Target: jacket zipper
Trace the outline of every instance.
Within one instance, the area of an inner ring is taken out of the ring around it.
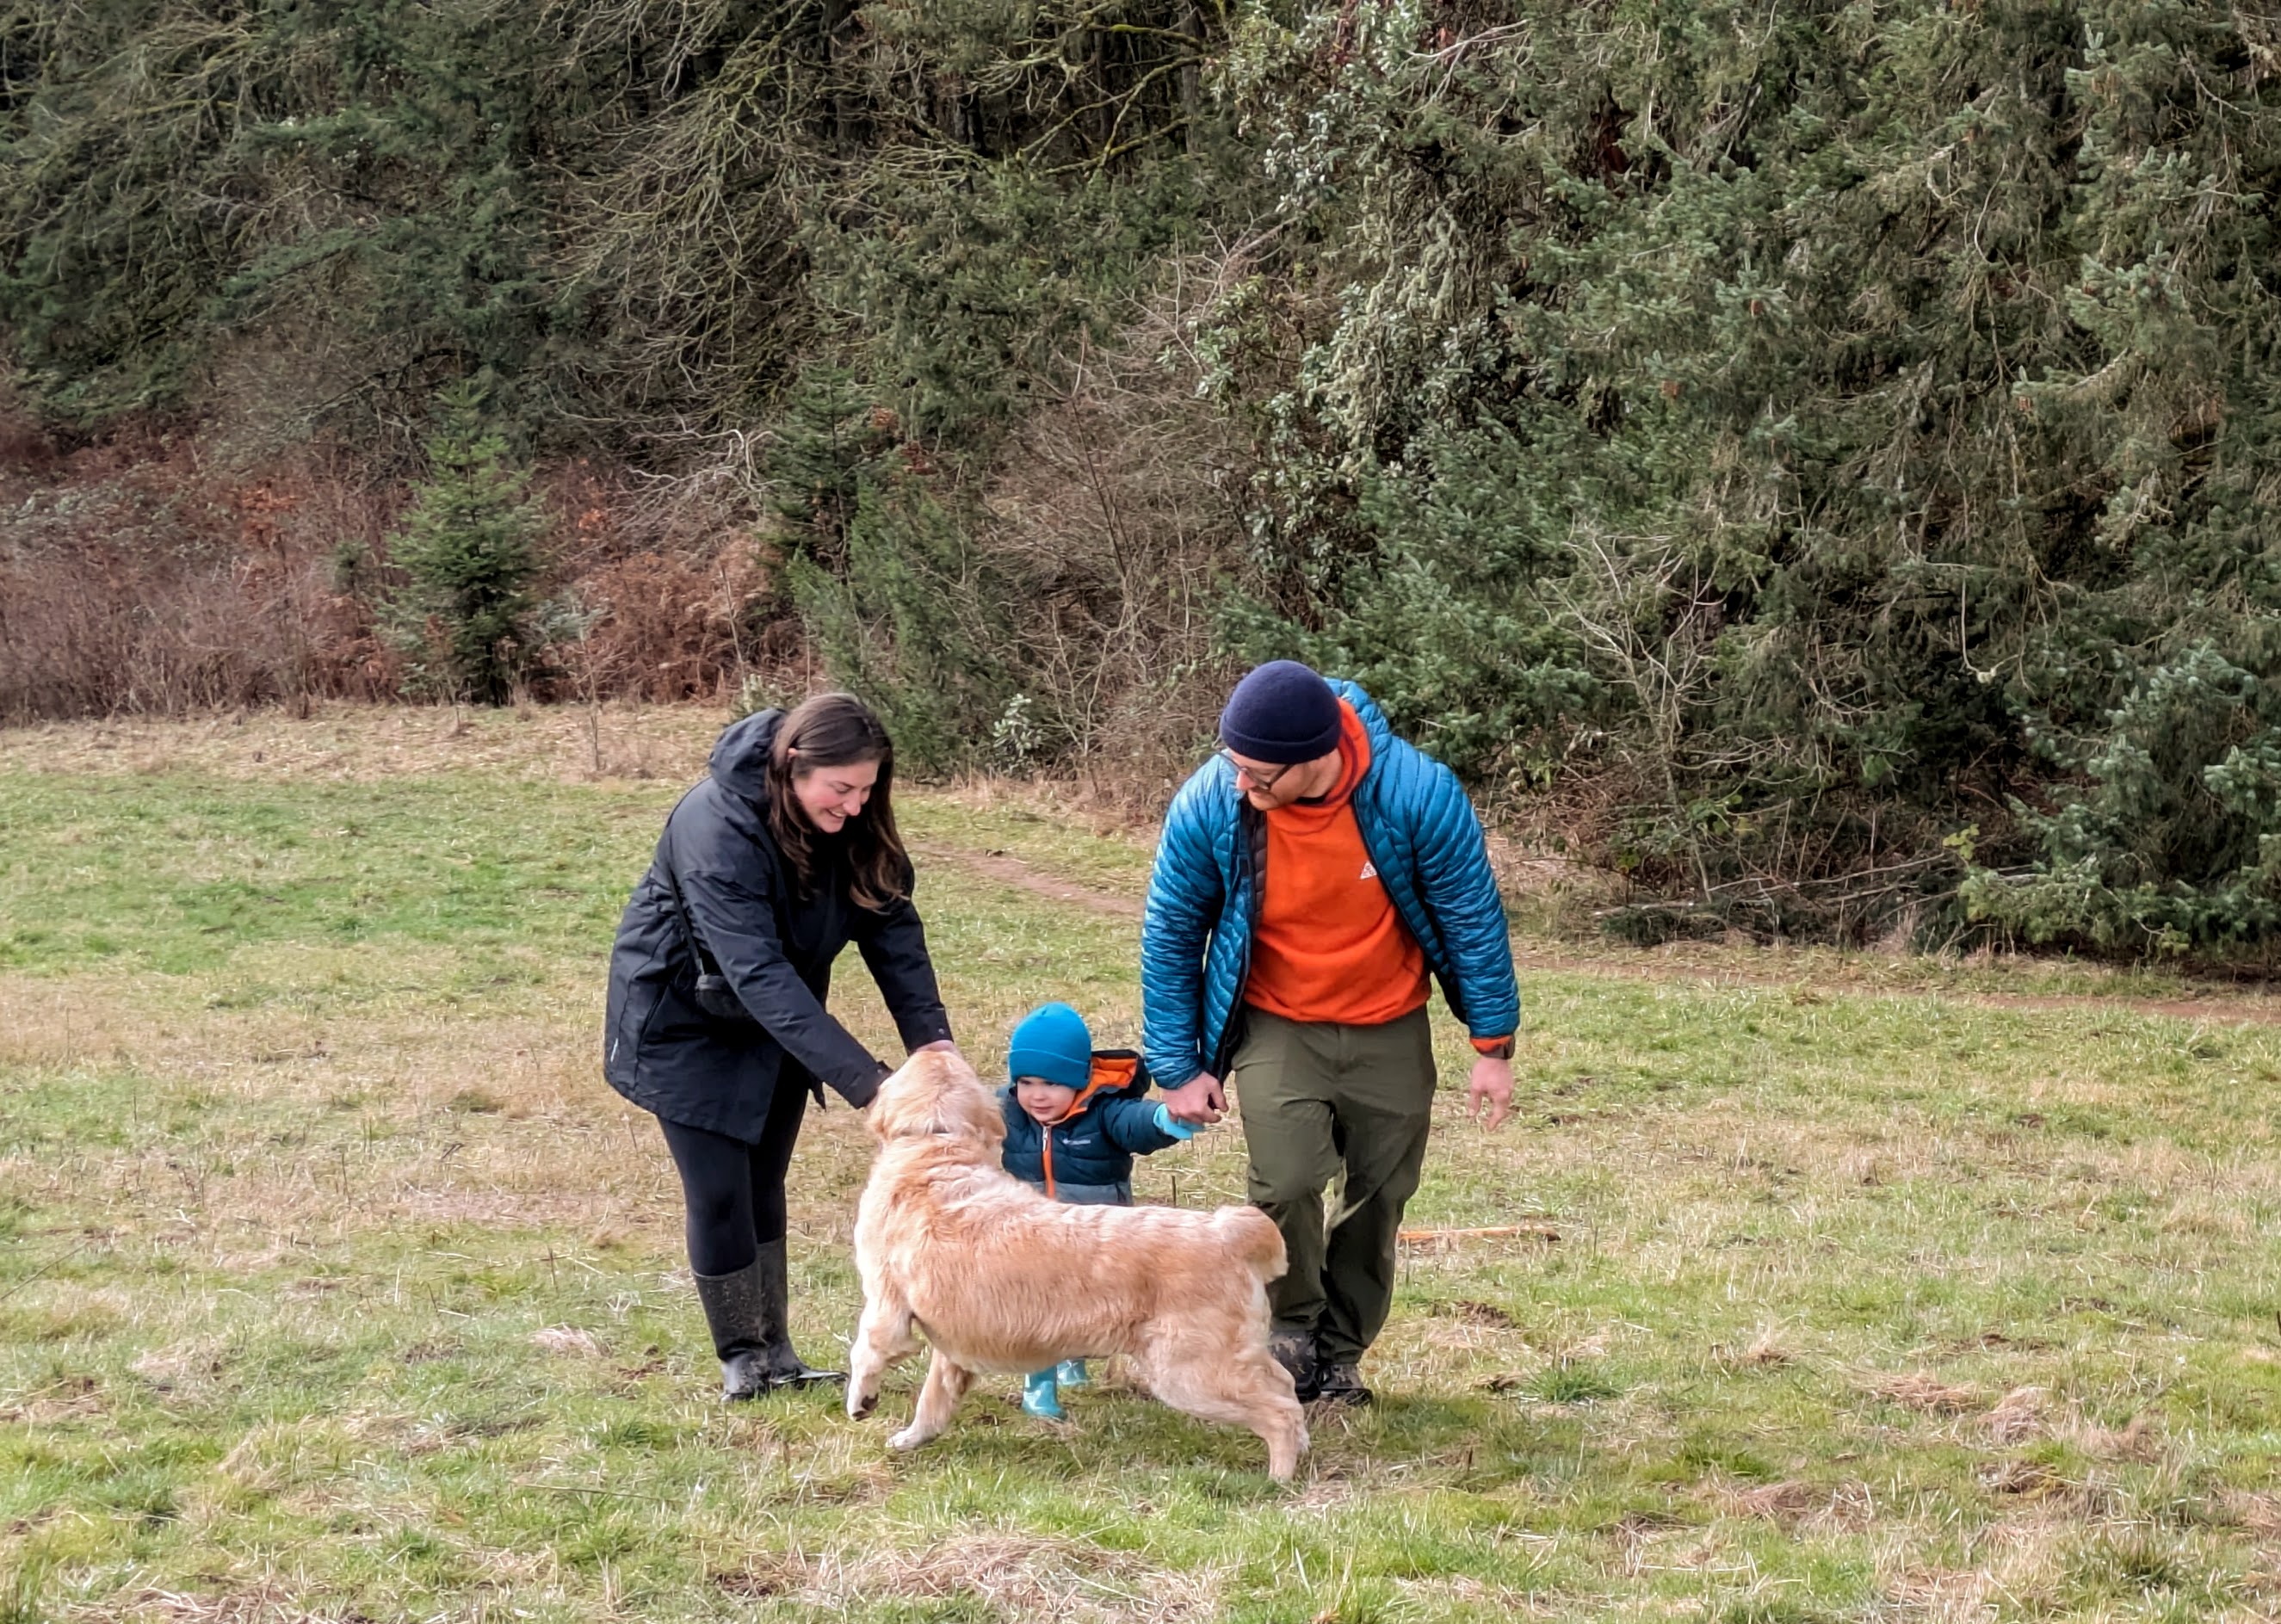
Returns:
[[[1049,1198],[1055,1197],[1055,1187],[1053,1165],[1052,1141],[1052,1125],[1042,1126],[1041,1140],[1045,1190]]]
[[[1443,967],[1448,956],[1446,940],[1413,870],[1411,876],[1411,893],[1416,909],[1431,930],[1435,946],[1429,948],[1426,936],[1417,929],[1419,922],[1409,917],[1388,886],[1389,900],[1395,902],[1396,914],[1422,950],[1430,973],[1439,980],[1454,1015],[1462,1022],[1467,1019],[1454,971]],[[1374,848],[1358,806],[1355,810],[1357,832],[1372,865],[1378,871],[1382,887],[1389,870],[1381,852]]]
[[[1241,1018],[1257,926],[1264,906],[1264,864],[1262,854],[1265,839],[1264,816],[1252,810],[1246,800],[1238,799],[1238,829],[1243,867],[1251,882],[1239,969],[1232,998],[1210,1070],[1225,1087],[1226,1066],[1233,1057],[1234,1040]]]

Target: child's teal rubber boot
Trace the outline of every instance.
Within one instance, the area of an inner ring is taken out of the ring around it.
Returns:
[[[1025,1413],[1040,1419],[1058,1421],[1065,1418],[1058,1401],[1056,1373],[1053,1368],[1028,1374],[1024,1380],[1021,1406]]]

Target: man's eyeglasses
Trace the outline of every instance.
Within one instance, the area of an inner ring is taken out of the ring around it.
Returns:
[[[1264,772],[1241,761],[1226,746],[1221,746],[1214,753],[1221,759],[1228,763],[1241,779],[1248,781],[1254,788],[1264,793],[1272,791],[1273,787],[1292,768],[1292,764],[1284,765]]]

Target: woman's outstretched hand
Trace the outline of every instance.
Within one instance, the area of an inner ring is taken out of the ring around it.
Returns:
[[[878,1079],[872,1085],[870,1093],[860,1102],[854,1102],[858,1110],[867,1109],[876,1096],[878,1085],[893,1075],[897,1068],[885,1062],[880,1062]],[[925,1043],[909,1051],[910,1056],[930,1051],[943,1051],[955,1054],[958,1052],[954,1040],[943,1039]]]

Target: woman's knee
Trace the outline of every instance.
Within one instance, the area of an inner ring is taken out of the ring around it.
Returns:
[[[754,1245],[753,1196],[749,1180],[740,1158],[723,1158],[717,1166],[708,1159],[685,1158],[680,1165],[686,1223],[686,1235],[692,1264],[700,1274],[731,1273],[751,1261]]]
[[[687,1220],[692,1230],[716,1231],[738,1226],[750,1205],[749,1197],[741,1192],[722,1186],[697,1187],[684,1184],[684,1201]]]
[[[692,1200],[688,1203],[685,1237],[692,1270],[705,1275],[731,1274],[751,1264],[757,1251],[748,1204],[731,1200]]]
[[[788,1208],[784,1187],[780,1183],[772,1187],[756,1190],[752,1208],[751,1226],[754,1238],[763,1245],[784,1239],[788,1230]]]

